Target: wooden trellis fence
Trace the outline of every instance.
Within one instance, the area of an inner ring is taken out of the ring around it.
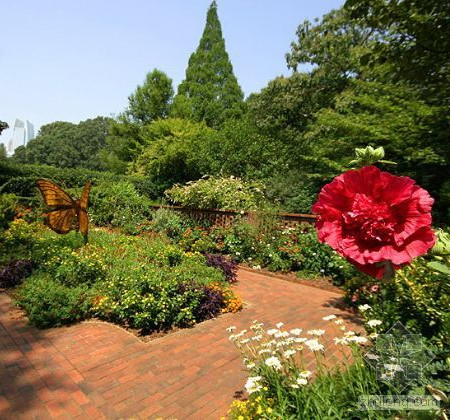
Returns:
[[[164,208],[176,211],[185,214],[194,219],[201,221],[207,220],[211,226],[225,228],[231,226],[237,217],[242,217],[253,223],[273,225],[275,222],[279,228],[295,227],[303,223],[314,224],[317,216],[308,214],[281,213],[275,214],[255,212],[241,212],[233,210],[201,209],[197,209],[178,206],[154,205],[151,207],[156,210],[160,208]]]

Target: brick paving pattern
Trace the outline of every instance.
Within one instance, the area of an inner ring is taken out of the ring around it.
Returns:
[[[268,328],[281,321],[289,328],[327,328],[322,317],[331,313],[339,314],[350,324],[354,321],[351,315],[329,306],[339,300],[339,294],[265,276],[254,272],[240,270],[236,290],[243,297],[246,307],[238,314],[228,314],[200,324],[194,328],[182,330],[146,343],[118,326],[101,322],[83,322],[73,326],[48,330],[40,330],[28,325],[26,319],[14,317],[14,308],[8,296],[0,292],[0,419],[72,419],[160,418],[167,419],[217,419],[225,415],[233,399],[242,395],[245,376],[240,355],[228,338],[227,327],[234,324],[239,329],[248,328],[253,320],[264,322]],[[331,332],[326,339],[331,340]]]

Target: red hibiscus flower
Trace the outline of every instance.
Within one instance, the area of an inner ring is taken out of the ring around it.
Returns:
[[[381,279],[387,266],[396,269],[425,253],[435,244],[435,235],[431,228],[431,208],[434,201],[427,191],[416,185],[414,180],[405,176],[400,177],[381,171],[376,166],[367,166],[359,170],[350,170],[339,176],[323,187],[311,211],[319,216],[316,224],[319,240],[326,243],[362,271]]]

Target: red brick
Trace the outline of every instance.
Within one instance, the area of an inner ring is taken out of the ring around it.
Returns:
[[[55,401],[54,400],[46,403],[45,406],[49,412],[52,417],[57,417],[64,414],[64,412],[60,405]]]

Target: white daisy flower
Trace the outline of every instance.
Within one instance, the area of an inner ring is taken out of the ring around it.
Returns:
[[[337,318],[336,315],[332,315],[334,314],[330,315],[329,315],[322,318],[325,321],[330,321]]]
[[[284,324],[283,322],[280,322],[276,324],[276,326],[278,329],[282,327]]]
[[[236,328],[235,326],[231,326],[226,329],[227,332],[231,332],[237,329]]]
[[[374,320],[369,320],[367,323],[368,326],[373,328],[374,327],[378,326],[382,324],[382,321],[380,320],[372,319]]]
[[[319,343],[317,339],[306,340],[305,344],[310,350],[314,352],[317,351],[322,351],[324,350],[324,346],[323,345]]]
[[[309,378],[312,374],[312,372],[307,370],[305,370],[300,373],[300,377],[305,378]]]
[[[280,331],[277,329],[269,329],[268,331],[267,329],[267,334],[270,335],[274,335],[278,333]]]
[[[280,361],[277,357],[273,356],[265,360],[265,364],[270,367],[272,367],[277,370],[281,369],[282,366]]]
[[[296,328],[291,330],[290,329],[290,333],[293,335],[299,336],[302,332],[302,329]]]
[[[360,336],[353,336],[349,338],[348,341],[353,342],[359,344],[365,344],[369,341],[368,340],[366,337]]]
[[[246,382],[245,387],[248,393],[250,394],[254,392],[256,392],[262,389],[262,386],[257,382],[261,380],[261,377],[259,376],[255,376],[257,377],[249,377]]]
[[[286,350],[283,354],[286,358],[289,358],[296,353],[296,351],[292,349],[288,349],[290,350]]]
[[[338,344],[343,345],[347,345],[348,343],[347,339],[344,337],[342,338],[336,337],[334,338],[334,342],[337,346]]]
[[[364,312],[372,308],[371,307],[371,306],[367,304],[362,304],[364,305],[359,305],[358,308],[361,312]]]

